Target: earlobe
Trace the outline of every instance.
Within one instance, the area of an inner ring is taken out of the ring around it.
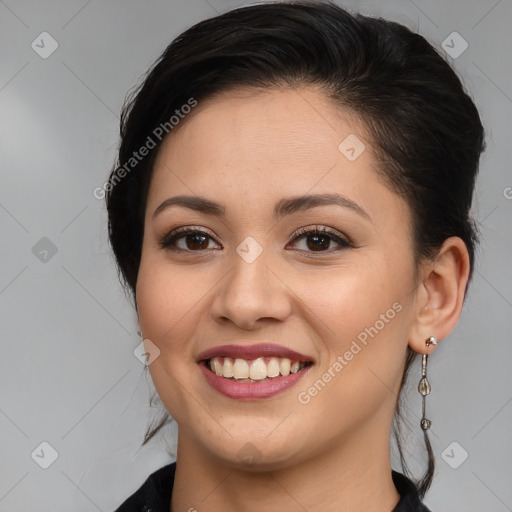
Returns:
[[[429,261],[424,267],[423,271],[424,279],[417,293],[417,308],[415,320],[409,341],[409,346],[418,353],[432,353],[432,349],[426,350],[425,340],[434,335],[439,340],[444,339],[455,327],[461,314],[465,293],[469,277],[470,264],[468,251],[464,242],[458,237],[451,237],[445,240],[433,261]]]

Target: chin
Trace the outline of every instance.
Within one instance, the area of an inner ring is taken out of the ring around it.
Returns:
[[[227,435],[216,443],[211,436],[206,439],[202,446],[210,452],[211,457],[219,461],[224,465],[239,470],[255,472],[264,472],[280,470],[300,463],[307,455],[293,440],[298,437],[288,433],[276,437],[272,442],[268,435],[260,432],[251,435],[250,430],[246,430],[243,435],[231,438]]]

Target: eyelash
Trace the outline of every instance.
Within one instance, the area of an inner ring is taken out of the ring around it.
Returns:
[[[334,250],[330,249],[326,251],[309,251],[299,250],[302,252],[314,254],[331,254],[347,248],[355,248],[354,244],[346,238],[341,237],[337,232],[323,226],[311,228],[305,227],[299,229],[291,238],[287,245],[293,243],[306,236],[326,236],[336,243],[340,246]],[[202,253],[210,249],[195,250],[175,248],[175,244],[177,240],[190,235],[203,235],[208,237],[221,246],[209,233],[203,230],[186,227],[182,227],[174,230],[167,234],[159,240],[159,246],[164,249],[179,253]]]

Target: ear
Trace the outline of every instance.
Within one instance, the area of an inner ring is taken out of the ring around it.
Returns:
[[[419,272],[423,279],[416,292],[416,309],[415,318],[409,339],[409,346],[418,353],[432,353],[435,349],[435,344],[427,348],[425,342],[430,336],[434,336],[439,341],[445,338],[453,329],[457,323],[461,313],[470,270],[469,254],[465,244],[459,237],[450,237],[444,241],[435,259],[424,264]]]

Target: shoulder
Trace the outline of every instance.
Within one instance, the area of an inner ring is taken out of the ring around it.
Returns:
[[[114,512],[168,512],[170,508],[172,489],[174,482],[176,463],[171,463],[153,472],[145,481],[138,490],[125,500]]]
[[[395,471],[392,471],[393,482],[400,496],[400,500],[392,512],[432,512],[421,502],[418,491],[414,483],[402,474]]]

